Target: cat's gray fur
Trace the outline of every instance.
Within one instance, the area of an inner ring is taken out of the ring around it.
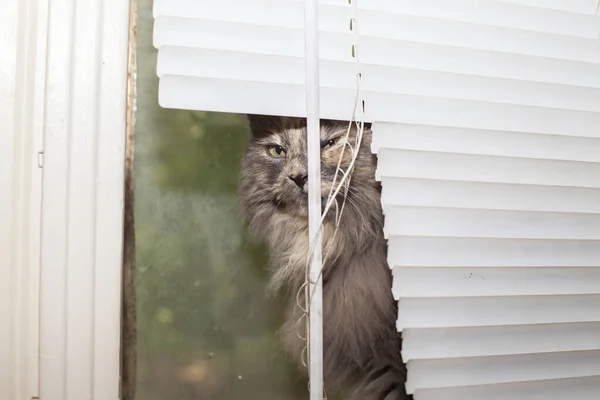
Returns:
[[[338,231],[332,244],[334,228],[332,211],[324,223],[323,242],[324,255],[331,248],[323,272],[324,344],[324,368],[326,388],[342,391],[348,400],[395,400],[411,398],[404,393],[405,371],[400,353],[401,339],[395,328],[396,304],[391,293],[391,275],[386,260],[386,244],[383,234],[383,218],[380,201],[381,186],[375,181],[376,158],[370,153],[371,129],[365,129]],[[268,245],[273,273],[269,286],[277,293],[284,294],[289,303],[286,320],[281,330],[285,350],[299,361],[305,342],[298,338],[296,323],[301,314],[296,304],[296,294],[304,280],[308,248],[307,217],[307,186],[298,185],[289,176],[306,173],[307,161],[305,119],[249,116],[252,135],[242,165],[240,188],[241,205],[252,237]],[[329,193],[343,144],[343,138],[336,145],[322,150],[321,159],[323,204]],[[348,128],[348,122],[321,121],[321,139],[323,144],[333,138],[345,136]],[[281,146],[286,152],[285,157],[273,157],[266,147],[273,144]],[[350,162],[351,153],[347,147],[341,167],[345,170]],[[352,128],[349,142],[354,146],[357,131]],[[340,205],[344,195],[340,192],[338,199]]]

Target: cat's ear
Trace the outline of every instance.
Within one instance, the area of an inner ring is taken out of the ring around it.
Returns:
[[[276,116],[265,115],[251,114],[247,114],[248,119],[251,132],[253,137],[257,138],[266,136],[280,129],[281,127],[281,118]]]

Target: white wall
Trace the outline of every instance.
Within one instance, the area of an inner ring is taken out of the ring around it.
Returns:
[[[0,5],[0,171],[0,400],[21,400],[39,396],[45,400],[117,399],[119,379],[120,301],[124,153],[126,117],[127,55],[129,2],[105,0],[1,0]],[[43,149],[43,168],[38,168],[38,153]]]

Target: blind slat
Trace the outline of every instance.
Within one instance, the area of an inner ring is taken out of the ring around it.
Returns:
[[[402,334],[404,345],[402,352],[405,361],[420,359],[437,359],[487,356],[508,355],[591,350],[600,350],[600,322],[588,323],[556,324],[532,325],[500,326],[461,328],[405,329]]]
[[[494,210],[424,207],[393,206],[386,209],[384,231],[388,235],[467,237],[507,238],[543,239],[596,240],[600,240],[600,214],[564,213]]]
[[[600,88],[600,78],[597,73],[597,64],[481,50],[406,41],[396,41],[378,38],[361,37],[361,62],[367,65],[378,65],[382,67],[400,67],[436,71],[537,82],[543,82],[594,88]],[[165,24],[167,32],[155,36],[155,44],[162,50],[166,47],[184,48],[177,51],[186,55],[179,62],[189,62],[194,60],[202,50],[240,51],[246,54],[268,55],[303,58],[303,51],[300,32],[292,34],[286,30],[268,27],[257,31],[246,26],[234,25],[223,28],[217,23],[209,21],[199,21],[194,35],[180,37],[169,29],[175,29],[185,32],[190,21],[185,20],[182,25],[177,21],[161,19],[157,23],[157,28]],[[320,38],[321,58],[325,60],[354,63],[351,52],[352,39],[350,35],[323,33]],[[164,55],[165,51],[159,51],[159,65],[166,63],[181,68],[175,61]],[[284,35],[285,40],[269,40],[274,35]],[[237,72],[242,74],[245,70],[238,67]],[[218,37],[219,42],[211,39],[213,35]]]
[[[371,147],[376,154],[380,148],[483,155],[575,161],[600,162],[600,138],[577,137],[552,134],[536,134],[524,132],[513,132],[493,130],[482,130],[452,127],[424,125],[377,123],[373,128],[377,133],[373,139]]]
[[[600,189],[577,188],[556,186],[522,185],[438,180],[382,177],[382,203],[385,210],[392,206],[414,206],[503,210],[528,211],[567,212],[588,213],[600,213]]]
[[[590,351],[588,352],[572,352],[541,354],[515,355],[487,357],[464,358],[441,360],[421,360],[411,361],[408,369],[407,390],[412,393],[415,388],[427,388],[461,386],[542,380],[569,378],[600,375],[600,351]]]
[[[399,301],[399,318],[397,324],[398,329],[413,328],[471,327],[480,326],[509,325],[522,325],[579,322],[600,322],[600,295],[585,295],[569,296],[524,296],[482,297],[475,300],[467,297],[445,298],[404,298]]]
[[[596,38],[600,26],[597,15],[586,14],[566,13],[562,10],[548,8],[534,7],[529,5],[493,0],[430,0],[426,1],[416,0],[369,0],[357,3],[359,8],[421,16],[496,26],[565,34],[569,35]],[[339,4],[338,0],[325,0],[324,3]]]
[[[474,24],[551,33],[595,39],[600,32],[599,18],[594,15],[579,14],[544,8],[513,4],[494,0],[454,0],[450,2],[443,0],[370,0],[357,3],[361,24],[367,24],[367,35],[374,31],[374,21],[380,21],[382,17],[389,16],[393,19],[411,16]],[[167,16],[247,23],[270,26],[303,27],[302,13],[303,9],[302,0],[256,0],[252,2],[241,2],[237,0],[180,0],[176,1],[164,0],[155,0],[153,13],[155,17]],[[319,15],[319,26],[321,30],[345,32],[349,28],[345,22],[352,17],[353,5],[337,0],[320,0]]]
[[[466,268],[444,267],[440,268],[426,267],[396,267],[393,271],[394,278],[393,293],[396,298],[455,297],[510,296],[559,295],[582,294],[600,294],[600,268],[578,268],[574,267],[560,268],[508,268],[488,267],[480,268],[474,267]]]
[[[588,188],[600,188],[600,163],[573,162],[563,161],[462,154],[383,149],[378,154],[377,176],[468,181],[557,186],[568,186]]]
[[[503,384],[471,386],[464,387],[417,390],[414,397],[419,400],[504,400],[508,399],[515,400],[562,400],[566,399],[581,400],[596,400],[600,391],[600,376],[579,378],[561,379]]]
[[[600,267],[600,241],[586,240],[555,240],[511,239],[442,237],[390,236],[388,243],[388,262],[391,267],[399,266],[450,267],[508,267],[512,268],[529,267]]]
[[[381,13],[374,19],[360,19],[361,40],[359,43],[361,51],[369,47],[361,38],[383,38],[389,40],[417,42],[484,50],[591,63],[600,63],[600,48],[596,39],[504,28],[411,16],[400,16]],[[302,29],[289,26],[283,27],[245,23],[165,16],[156,17],[154,32],[154,45],[159,48],[165,45],[222,49],[254,49],[268,48],[275,54],[303,55],[303,49],[298,48],[297,44],[302,38]],[[348,9],[348,16],[337,20],[343,23],[344,31],[335,33],[328,31],[329,35],[322,35],[322,45],[341,35],[352,38],[352,33],[349,28],[351,13]],[[286,43],[291,44],[291,48],[286,50]],[[341,18],[337,14],[331,18]]]
[[[525,81],[398,67],[387,67],[369,64],[362,64],[361,71],[364,77],[361,84],[363,89],[367,91],[462,99],[489,102],[600,112],[600,88],[586,88],[577,86]],[[296,84],[304,84],[304,63],[301,57],[288,57],[232,51],[221,51],[165,46],[159,50],[157,71],[158,75],[179,75],[212,78]],[[320,63],[320,78],[321,86],[326,87],[352,89],[356,87],[356,66],[351,62],[338,62],[325,60]],[[239,63],[243,63],[245,68],[239,69]]]
[[[527,5],[538,7],[544,7],[554,9],[596,15],[597,0],[502,0],[502,1],[516,4]]]

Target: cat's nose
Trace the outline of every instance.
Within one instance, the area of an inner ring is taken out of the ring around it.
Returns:
[[[289,179],[290,179],[296,183],[296,185],[302,189],[307,181],[307,176],[306,172],[302,171],[300,172],[294,173],[289,175]]]

